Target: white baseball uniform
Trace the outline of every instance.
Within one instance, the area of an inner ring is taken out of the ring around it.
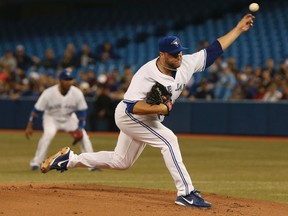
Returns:
[[[46,157],[47,150],[52,140],[56,136],[57,131],[62,130],[67,132],[74,131],[78,128],[78,123],[79,121],[75,113],[77,111],[82,110],[86,110],[88,107],[83,94],[80,89],[76,88],[75,86],[71,86],[69,90],[65,96],[60,93],[58,85],[53,85],[55,86],[50,87],[43,91],[43,92],[37,101],[34,107],[40,111],[44,111],[42,124],[43,126],[43,134],[40,139],[38,145],[37,150],[33,159],[31,160],[30,165],[31,167],[40,165]],[[80,144],[80,148],[82,152],[93,152],[92,145],[87,134],[83,128],[83,138]]]
[[[67,168],[78,167],[92,167],[118,169],[126,169],[133,165],[136,160],[144,149],[147,144],[161,149],[162,154],[166,165],[175,183],[178,192],[178,196],[189,194],[194,188],[190,177],[183,163],[176,135],[161,123],[164,117],[160,118],[157,114],[141,115],[132,114],[127,111],[127,103],[145,100],[147,92],[149,92],[154,84],[158,82],[165,86],[172,94],[172,102],[174,103],[191,78],[194,72],[204,70],[206,62],[206,50],[202,50],[191,55],[183,55],[182,64],[177,70],[175,78],[166,75],[160,72],[156,65],[157,58],[147,63],[138,70],[134,76],[128,89],[124,96],[124,100],[119,103],[115,112],[115,120],[117,125],[121,131],[119,135],[116,147],[114,151],[104,151],[92,153],[87,153],[76,155],[71,151]]]

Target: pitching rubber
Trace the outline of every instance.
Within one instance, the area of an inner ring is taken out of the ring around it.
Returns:
[[[46,172],[50,171],[50,166],[52,165],[56,158],[60,156],[69,152],[70,148],[69,147],[65,147],[63,148],[58,152],[50,157],[49,157],[44,161],[42,163],[40,167],[41,172],[44,173],[48,173]]]

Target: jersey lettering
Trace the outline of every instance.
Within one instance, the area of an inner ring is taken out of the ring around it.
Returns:
[[[184,84],[177,83],[177,89],[176,87],[175,91],[183,91],[183,89],[184,89],[186,85]]]
[[[47,110],[52,111],[50,110],[59,109],[61,108],[61,104],[56,104],[54,105],[48,105]]]
[[[65,105],[64,108],[69,109],[76,110],[78,108],[74,105]]]

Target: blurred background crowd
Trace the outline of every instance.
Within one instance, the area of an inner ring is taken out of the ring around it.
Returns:
[[[103,93],[116,100],[121,100],[127,88],[136,69],[128,65],[124,65],[123,72],[114,67],[111,71],[102,70],[97,74],[94,70],[95,65],[100,64],[104,61],[109,64],[110,59],[121,58],[117,53],[117,49],[113,50],[111,43],[107,42],[101,47],[97,51],[93,52],[88,44],[83,44],[79,52],[76,52],[75,44],[68,43],[62,57],[56,59],[53,49],[49,48],[45,51],[45,57],[41,59],[39,56],[30,56],[25,53],[25,47],[20,44],[13,50],[6,50],[0,60],[0,94],[2,98],[10,98],[13,100],[25,97],[38,97],[44,89],[57,83],[57,75],[62,68],[72,67],[76,76],[75,85],[79,87],[87,98],[95,98]],[[268,101],[276,101],[288,99],[288,59],[276,63],[273,58],[266,59],[264,66],[258,66],[254,67],[249,64],[240,69],[237,65],[237,60],[231,56],[224,60],[222,56],[211,66],[205,71],[192,78],[190,84],[186,88],[182,95],[182,100],[186,99],[191,101],[199,99],[211,100],[215,99],[224,100],[233,100],[248,99]],[[39,73],[39,69],[46,71]]]
[[[21,43],[13,50],[6,50],[2,57],[0,59],[0,89],[1,97],[7,97],[15,100],[24,97],[38,97],[44,89],[57,83],[58,73],[64,68],[74,68],[75,83],[83,92],[86,98],[94,98],[105,89],[112,99],[121,99],[128,86],[133,74],[131,67],[127,65],[123,69],[123,73],[121,73],[116,68],[110,71],[102,71],[97,75],[94,70],[94,65],[100,62],[106,62],[109,64],[110,59],[120,58],[112,49],[111,43],[107,42],[98,48],[97,52],[92,52],[89,44],[83,44],[80,51],[78,53],[74,44],[72,43],[67,44],[66,48],[60,58],[56,58],[53,49],[49,48],[45,50],[44,58],[40,58],[39,56],[30,56],[25,53],[25,48]]]
[[[15,100],[27,97],[38,97],[44,89],[57,83],[57,75],[62,68],[73,67],[75,76],[75,85],[81,89],[86,97],[94,100],[104,96],[109,100],[121,100],[130,82],[133,75],[142,63],[158,56],[157,42],[160,37],[167,34],[175,34],[181,39],[184,46],[189,47],[189,54],[206,47],[219,36],[228,31],[243,14],[247,12],[248,1],[243,0],[233,1],[219,8],[219,3],[206,6],[206,10],[199,13],[199,8],[208,2],[199,1],[193,2],[185,1],[174,16],[175,6],[169,1],[156,0],[152,6],[143,9],[144,2],[124,1],[122,5],[113,1],[97,1],[84,5],[75,0],[73,5],[64,0],[57,3],[58,10],[52,14],[47,15],[47,10],[55,4],[32,4],[30,9],[19,0],[11,0],[0,7],[2,30],[0,38],[1,42],[0,55],[0,97]],[[203,72],[195,74],[181,96],[181,100],[254,100],[275,102],[288,99],[288,47],[287,43],[288,39],[287,25],[288,17],[288,5],[286,1],[262,2],[260,11],[256,15],[255,28],[247,34],[211,66]],[[164,3],[170,16],[158,10]],[[271,27],[272,24],[275,32],[266,32],[266,26]],[[185,13],[185,3],[189,4],[188,10],[195,13]],[[14,10],[13,14],[5,13],[6,9]],[[23,16],[14,15],[20,11]]]

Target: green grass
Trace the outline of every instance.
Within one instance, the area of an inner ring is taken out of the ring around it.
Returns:
[[[240,197],[274,201],[288,203],[288,141],[272,140],[236,140],[230,140],[218,138],[214,140],[206,139],[199,139],[179,138],[182,153],[184,162],[192,178],[194,186],[205,193],[212,193]],[[67,172],[60,174],[54,171],[46,174],[30,171],[29,162],[34,154],[40,134],[36,132],[30,141],[26,140],[23,133],[10,133],[0,132],[0,182],[52,182],[89,183],[107,185],[175,190],[175,186],[169,173],[164,164],[163,159],[159,150],[148,146],[146,148],[136,163],[129,170],[123,171],[105,170],[102,172],[90,172],[86,169],[72,169]],[[118,136],[90,135],[95,151],[104,150],[113,150]],[[72,139],[69,135],[63,134],[58,134],[49,149],[49,155],[53,154],[62,147],[70,143]],[[72,149],[79,154],[79,147],[75,145]]]

